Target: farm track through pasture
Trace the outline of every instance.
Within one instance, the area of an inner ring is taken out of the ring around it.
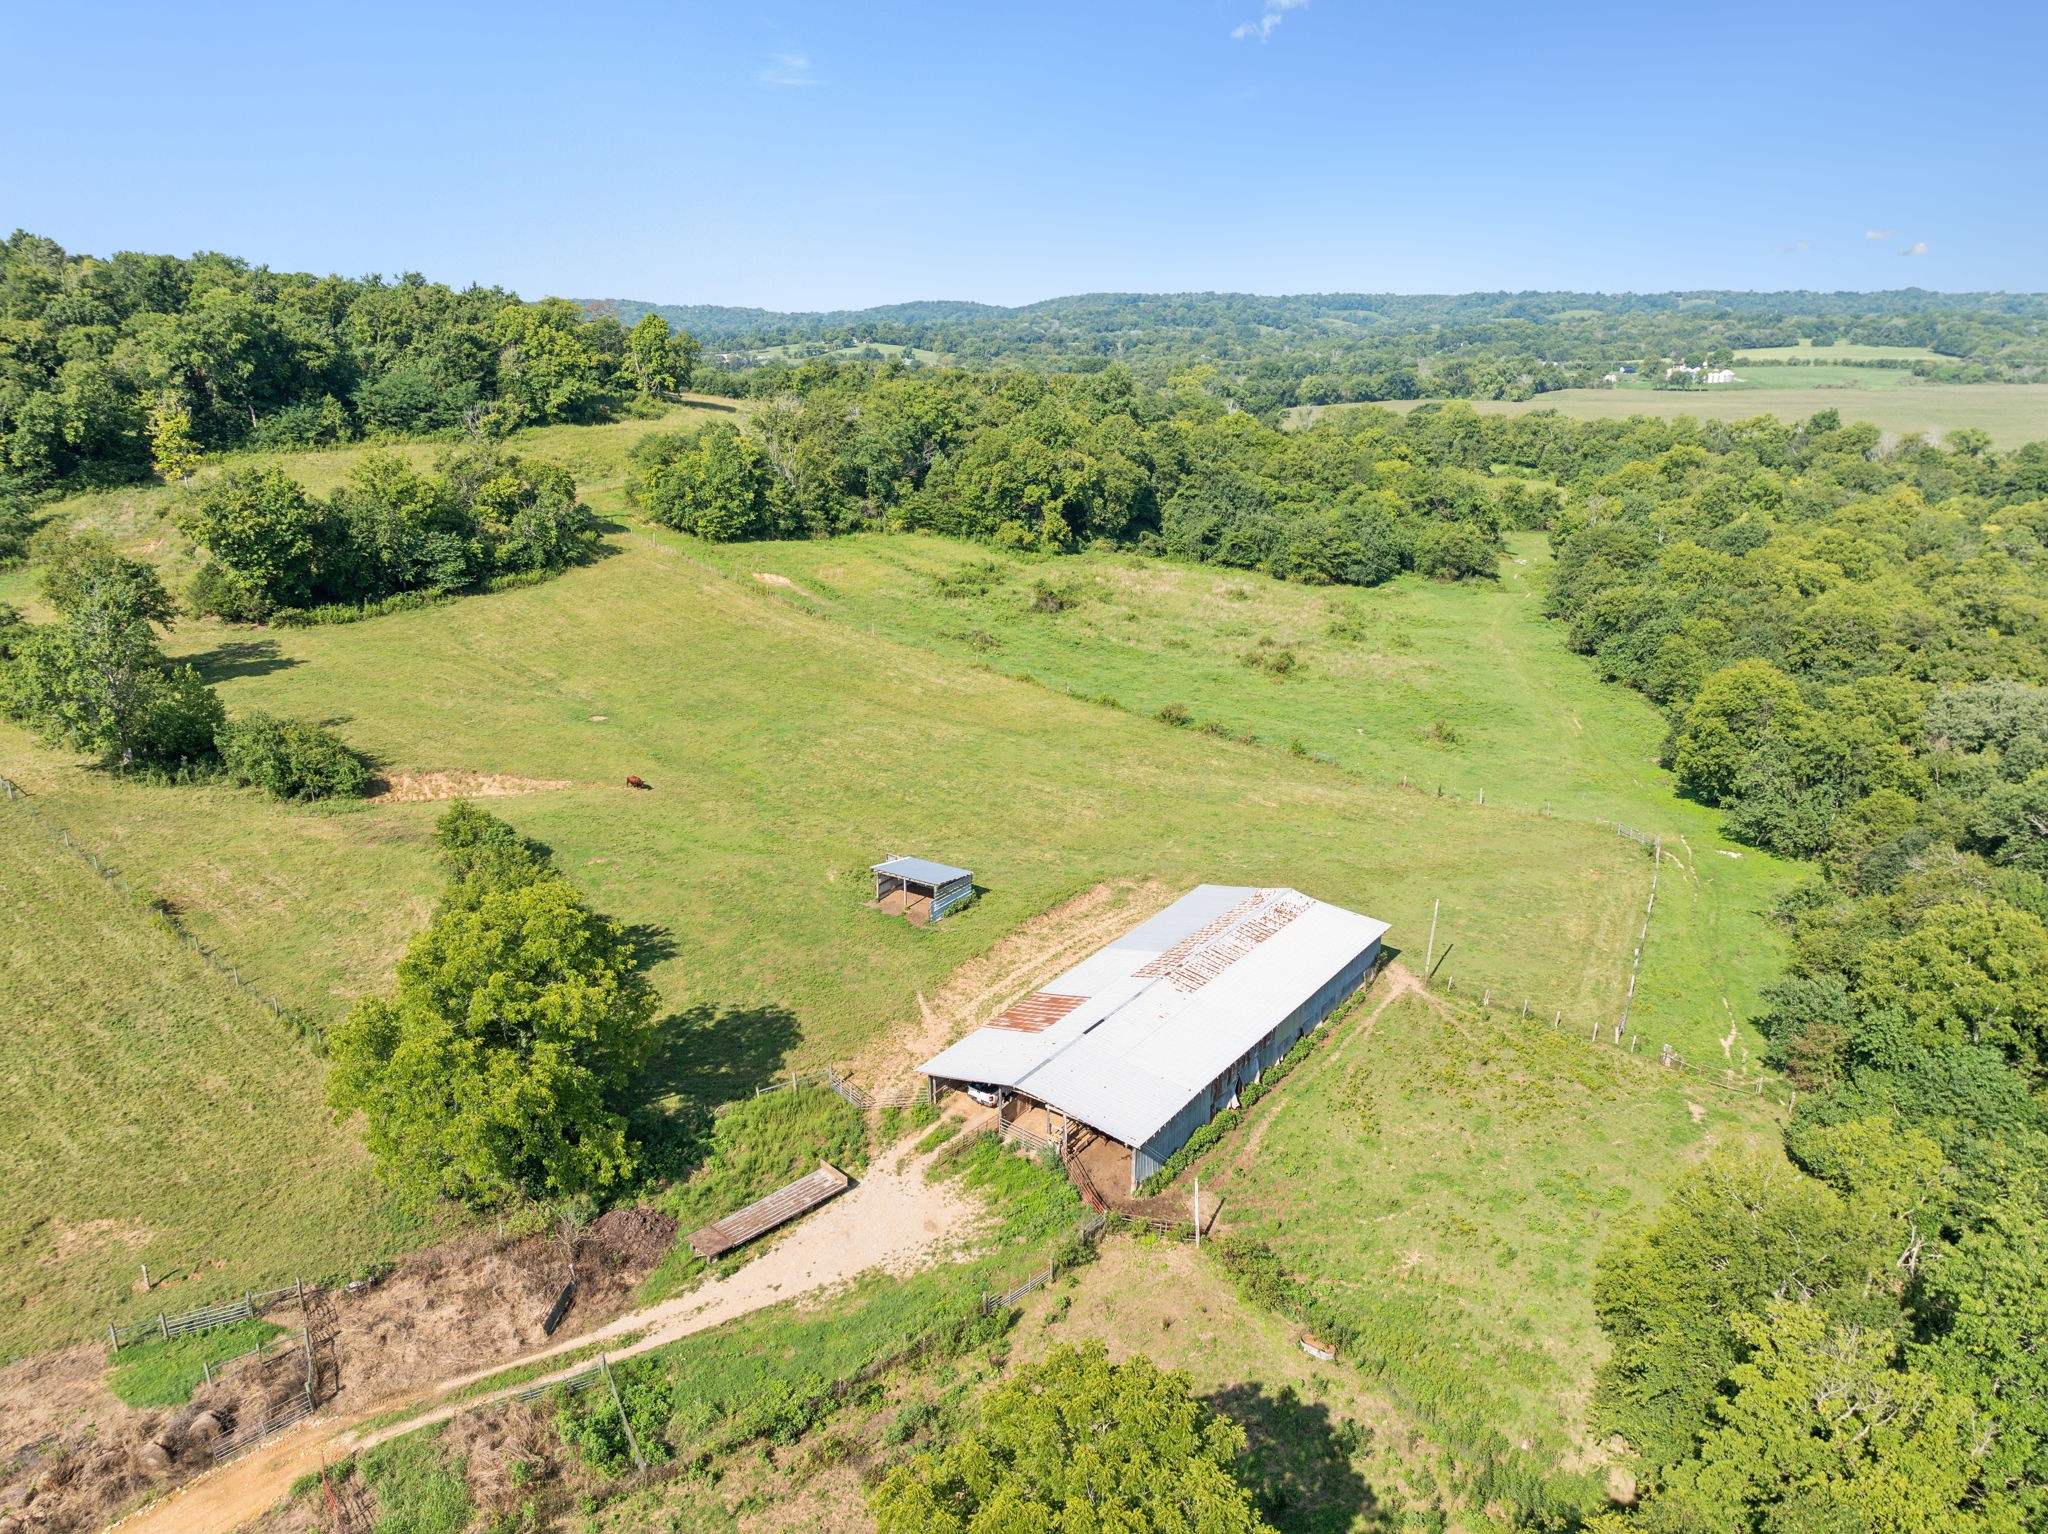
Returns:
[[[280,1502],[296,1479],[348,1455],[462,1413],[487,1408],[522,1390],[565,1377],[584,1366],[584,1349],[619,1338],[612,1360],[641,1354],[772,1305],[820,1293],[877,1269],[901,1274],[940,1261],[980,1213],[950,1182],[926,1180],[933,1152],[873,1168],[853,1189],[797,1224],[753,1260],[684,1294],[617,1317],[600,1328],[523,1355],[503,1358],[404,1395],[373,1402],[339,1416],[315,1417],[271,1443],[197,1478],[109,1526],[133,1534],[230,1534]],[[474,1397],[447,1399],[507,1368],[572,1352],[577,1362]],[[410,1408],[413,1414],[366,1429],[363,1424]]]

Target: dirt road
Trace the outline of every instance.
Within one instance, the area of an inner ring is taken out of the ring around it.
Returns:
[[[483,1405],[582,1367],[581,1362],[489,1394],[435,1406],[433,1402],[508,1367],[636,1333],[640,1336],[609,1351],[612,1358],[632,1356],[782,1301],[819,1293],[875,1269],[901,1273],[945,1259],[982,1214],[948,1182],[928,1182],[924,1175],[929,1158],[886,1152],[856,1186],[788,1231],[773,1246],[735,1272],[551,1347],[509,1357],[406,1396],[376,1402],[346,1416],[318,1417],[222,1468],[208,1472],[113,1525],[128,1534],[229,1534],[279,1502],[296,1478],[357,1450]],[[379,1429],[358,1431],[370,1419],[425,1402],[426,1410]]]

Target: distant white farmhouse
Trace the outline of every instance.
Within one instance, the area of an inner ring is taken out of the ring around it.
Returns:
[[[1724,368],[1707,372],[1705,376],[1705,382],[1710,385],[1721,384],[1732,384],[1740,381],[1732,369]]]

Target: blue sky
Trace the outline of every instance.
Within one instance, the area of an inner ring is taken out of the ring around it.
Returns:
[[[1353,0],[1098,0],[1092,4],[702,4],[230,6],[104,3],[83,9],[0,0],[0,63],[10,84],[0,122],[0,218],[86,251],[222,249],[281,268],[396,273],[578,296],[817,309],[936,297],[1015,303],[1079,291],[1814,288],[2048,289],[2048,129],[2038,107],[2048,8],[2040,4],[1382,4]]]

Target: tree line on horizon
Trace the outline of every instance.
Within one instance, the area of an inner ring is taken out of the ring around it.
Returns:
[[[499,436],[516,427],[600,419],[674,394],[690,385],[698,346],[656,317],[629,328],[557,297],[529,303],[499,288],[454,289],[409,272],[395,281],[277,272],[214,252],[183,258],[123,251],[108,259],[69,253],[47,238],[19,231],[0,243],[0,539],[33,497],[56,488],[133,482],[157,471],[181,478],[197,454],[248,448],[299,448],[372,438],[442,435]]]

